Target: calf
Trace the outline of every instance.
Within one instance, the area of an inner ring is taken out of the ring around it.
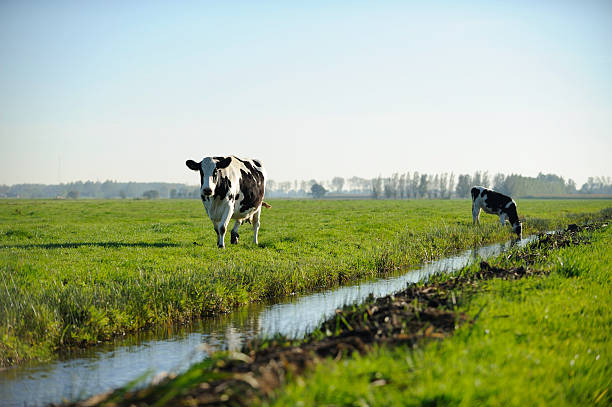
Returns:
[[[512,198],[501,193],[479,186],[471,188],[473,224],[479,223],[480,210],[483,209],[486,213],[499,215],[502,227],[504,226],[507,218],[512,226],[512,231],[517,234],[519,239],[522,238],[522,226],[518,217],[516,204]]]
[[[258,232],[260,225],[261,206],[270,207],[267,203],[263,202],[266,173],[259,160],[248,159],[244,160],[233,156],[227,157],[206,157],[201,161],[186,160],[186,164],[189,169],[199,172],[201,185],[200,193],[203,204],[217,234],[217,244],[219,248],[224,248],[224,238],[230,219],[236,219],[235,225],[231,231],[231,244],[238,244],[238,228],[244,222],[252,223],[254,233],[253,242],[258,245]]]

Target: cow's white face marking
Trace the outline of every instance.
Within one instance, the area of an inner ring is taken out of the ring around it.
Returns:
[[[210,157],[207,157],[202,160],[201,164],[201,190],[200,188],[201,196],[204,198],[214,195],[216,184],[217,173],[216,164],[214,160]]]

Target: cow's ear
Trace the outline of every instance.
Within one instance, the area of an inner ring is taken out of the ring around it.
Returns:
[[[217,169],[223,169],[229,166],[231,162],[232,158],[233,157],[224,157],[226,158],[219,157],[215,157],[215,159],[219,159],[219,161],[217,161],[216,166]]]
[[[199,171],[200,169],[200,164],[192,160],[187,160],[186,163],[187,167],[194,171]]]

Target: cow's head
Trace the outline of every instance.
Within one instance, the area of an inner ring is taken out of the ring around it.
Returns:
[[[227,166],[231,160],[231,157],[224,158],[218,157],[207,157],[198,163],[192,160],[187,160],[186,163],[187,167],[194,171],[198,171],[200,175],[201,186],[200,191],[201,197],[204,198],[214,195],[216,186],[219,181],[219,171]]]
[[[522,224],[520,220],[518,220],[513,224],[512,225],[512,229],[517,235],[519,239],[522,239]]]

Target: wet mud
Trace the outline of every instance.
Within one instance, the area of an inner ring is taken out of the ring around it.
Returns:
[[[530,276],[548,274],[546,270],[531,267],[534,263],[543,261],[553,250],[574,245],[589,244],[589,235],[581,232],[594,230],[608,224],[600,223],[585,226],[569,225],[565,230],[544,235],[523,249],[510,254],[508,264],[522,264],[514,267],[499,267],[482,260],[476,272],[447,276],[424,283],[410,285],[401,293],[377,299],[371,298],[364,304],[335,311],[336,315],[322,324],[319,330],[302,341],[289,341],[282,338],[264,342],[251,342],[240,352],[214,354],[199,371],[193,370],[185,376],[162,378],[160,384],[132,392],[100,395],[73,405],[84,406],[104,405],[109,406],[148,406],[164,400],[168,405],[179,406],[213,405],[246,406],[268,397],[290,377],[295,377],[326,358],[342,359],[356,352],[363,354],[370,351],[374,345],[399,346],[416,346],[424,340],[441,340],[450,335],[461,325],[474,323],[478,315],[473,318],[456,310],[457,306],[478,290],[482,282],[495,278],[518,279]]]

